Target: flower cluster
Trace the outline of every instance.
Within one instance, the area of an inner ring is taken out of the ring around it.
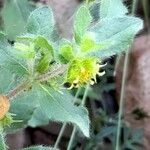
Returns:
[[[68,88],[72,89],[73,87],[77,88],[82,85],[88,83],[92,85],[96,82],[96,75],[102,76],[106,73],[104,72],[106,71],[100,72],[100,68],[104,66],[105,65],[100,65],[101,62],[96,58],[90,57],[85,57],[81,58],[76,58],[69,64],[69,68],[68,68],[66,77],[66,81],[72,85]]]

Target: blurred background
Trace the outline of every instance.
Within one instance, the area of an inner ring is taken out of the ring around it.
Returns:
[[[150,0],[137,0],[136,15],[144,20],[144,29],[137,35],[129,52],[129,61],[126,79],[125,94],[125,102],[124,102],[121,132],[121,138],[122,150],[150,150],[150,74],[150,34],[149,36],[150,28]],[[90,114],[91,124],[91,136],[88,140],[79,133],[76,136],[73,146],[75,150],[113,150],[115,145],[119,104],[122,75],[124,63],[124,53],[120,56],[113,57],[107,60],[108,64],[105,68],[106,72],[106,75],[98,79],[98,83],[91,88],[88,95],[87,106]],[[27,18],[32,10],[42,5],[49,5],[53,10],[56,22],[57,29],[61,36],[66,38],[71,39],[72,35],[72,31],[73,15],[77,8],[83,1],[81,0],[9,0],[0,0],[0,27],[7,35],[10,42],[13,42],[16,36],[24,32]],[[53,146],[61,129],[62,124],[59,123],[49,122],[49,125],[41,126],[35,128],[29,127],[17,133],[13,134],[7,136],[8,145],[10,150],[18,150],[23,147],[26,147],[30,145],[49,145]],[[60,143],[60,149],[65,150],[71,135],[72,126],[68,125]],[[132,4],[132,0],[124,0],[125,5],[129,8],[129,12],[131,12]]]

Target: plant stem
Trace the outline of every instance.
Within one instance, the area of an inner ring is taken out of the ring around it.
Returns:
[[[142,5],[143,3],[143,8],[144,12],[146,25],[148,30],[148,33],[150,33],[150,29],[148,28],[150,28],[149,19],[148,12],[149,10],[148,6],[149,6],[148,4],[148,0],[143,0]]]
[[[46,81],[51,78],[53,78],[64,73],[66,69],[66,65],[57,65],[53,67],[55,68],[54,69],[49,71],[48,72],[41,75],[36,78],[36,80],[42,81],[40,82]]]
[[[119,107],[119,113],[118,120],[117,133],[116,146],[116,150],[120,150],[120,141],[119,138],[120,140],[121,125],[121,119],[123,112],[124,97],[125,93],[125,83],[127,72],[127,70],[128,66],[127,68],[128,64],[128,52],[126,52],[125,57],[125,59],[123,71],[122,83],[121,90],[120,100]]]
[[[54,148],[57,148],[60,142],[64,132],[67,125],[67,123],[63,123],[63,125],[58,136],[54,146]],[[75,103],[79,95],[81,89],[79,88],[76,93],[75,97],[74,98],[74,103]]]
[[[140,0],[133,0],[132,7],[131,15],[134,15],[136,11],[138,2]]]
[[[63,65],[59,66],[61,65],[57,66],[59,65],[55,66],[55,69],[51,70],[50,71],[35,78],[35,80],[37,80],[41,82],[46,81],[51,78],[53,78],[59,75],[63,74],[66,69],[66,65]],[[25,81],[23,82],[15,87],[15,88],[8,92],[6,95],[9,100],[13,98],[18,94],[24,90],[30,87],[31,85],[31,81]]]
[[[81,104],[81,106],[84,106],[86,101],[87,96],[88,94],[89,88],[89,86],[90,88],[89,83],[86,87],[83,98]]]
[[[121,125],[122,121],[121,121],[123,113],[124,98],[125,94],[125,90],[126,78],[128,69],[129,53],[129,52],[128,49],[125,55],[125,58],[123,72],[122,82],[121,89],[120,99],[119,108],[118,124],[117,129],[117,133],[116,146],[116,150],[120,150],[121,149],[120,146],[120,141]],[[132,11],[132,15],[134,15],[136,8],[137,4],[137,0],[133,0]]]
[[[65,123],[67,122],[63,123],[63,125],[60,131],[54,146],[54,149],[57,148],[60,142],[66,127],[67,123]]]
[[[74,126],[72,134],[68,145],[67,150],[71,150],[74,139],[76,134],[77,128],[78,127]]]
[[[0,150],[7,150],[7,146],[5,142],[5,136],[2,129],[0,129]]]
[[[73,131],[68,145],[67,150],[71,150],[74,139],[76,134],[77,128],[74,124],[74,126]],[[89,88],[89,83],[86,87],[82,101],[80,105],[83,106],[85,105],[86,99],[88,94]]]
[[[30,83],[27,81],[24,82],[14,88],[13,90],[9,91],[8,95],[7,93],[6,95],[9,100],[11,99],[24,90],[29,87],[30,87]]]
[[[90,0],[86,0],[86,4],[88,5],[89,1]]]

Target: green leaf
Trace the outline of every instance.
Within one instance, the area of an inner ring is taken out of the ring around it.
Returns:
[[[82,37],[87,29],[88,26],[90,25],[92,17],[91,16],[88,8],[87,7],[82,5],[78,10],[76,13],[75,18],[74,25],[74,29],[75,39],[77,43],[80,43],[80,41]]]
[[[17,41],[15,42],[33,42],[34,40],[37,36],[36,35],[27,33],[28,34],[22,34],[24,35],[17,36],[15,40]]]
[[[28,17],[30,13],[33,9],[29,3],[28,0],[5,0],[4,6],[2,10],[2,17],[4,24],[4,30],[7,35],[7,36],[10,40],[14,40],[16,36],[24,32],[25,32],[25,28],[27,20]]]
[[[73,51],[73,47],[71,43],[68,41],[66,41],[62,43],[60,47],[59,55],[61,60],[62,60],[63,58],[64,62],[68,62],[73,59],[74,55]]]
[[[53,55],[53,49],[49,42],[48,42],[46,38],[45,40],[45,38],[41,36],[37,36],[34,41],[35,45],[37,49],[42,48],[41,52],[42,51],[43,51],[47,53],[48,53],[48,56],[50,52],[50,55]],[[39,51],[40,51],[40,50],[39,49]]]
[[[13,87],[19,83],[23,78],[27,76],[28,71],[23,61],[15,56],[14,55],[12,52],[12,49],[9,44],[8,44],[6,39],[4,35],[0,34],[0,93],[4,93],[3,94],[7,92]]]
[[[36,51],[40,53],[40,55],[41,55],[39,60],[38,61],[36,65],[36,70],[41,73],[46,71],[47,70],[48,70],[50,62],[52,61],[53,55],[53,48],[49,43],[44,37],[38,36],[39,37],[35,38],[34,43],[35,43],[35,47]]]
[[[10,125],[11,126],[6,128],[6,132],[11,133],[9,132],[14,132],[22,128],[25,128],[28,124],[28,122],[31,118],[35,110],[39,105],[38,106],[37,96],[37,92],[35,88],[33,88],[29,91],[23,92],[16,96],[16,98],[14,98],[11,102],[11,106],[9,112],[12,114],[14,114],[13,119],[14,121],[18,121],[19,122],[15,122]]]
[[[48,7],[44,6],[46,7],[42,7],[35,10],[30,14],[27,25],[27,29],[28,33],[32,34],[39,35],[43,36],[49,39],[50,38],[52,33],[54,29],[54,20],[52,10]]]
[[[79,106],[79,107],[73,105],[72,101],[70,101],[74,99],[73,98],[68,92],[68,94],[63,91],[60,91],[64,93],[60,93],[60,92],[54,90],[54,89],[47,87],[41,85],[37,87],[38,91],[38,96],[41,109],[49,118],[50,120],[55,121],[66,122],[70,122],[76,124],[81,130],[84,134],[85,136],[89,137],[89,120],[87,110],[83,107]]]
[[[21,43],[17,42],[15,43],[14,44],[15,54],[22,58],[29,59],[33,59],[35,55],[34,48],[34,47],[33,43],[31,43],[28,45]]]
[[[96,39],[98,43],[108,43],[108,44],[105,49],[104,47],[103,49],[90,51],[87,55],[94,56],[102,58],[111,56],[117,54],[121,53],[123,51],[127,50],[130,46],[135,36],[138,32],[140,30],[143,28],[143,23],[141,19],[134,17],[122,17],[120,18],[116,18],[104,19],[99,22],[94,26],[90,29],[90,31],[95,32],[96,37],[94,38]]]
[[[84,35],[81,41],[80,48],[81,52],[88,52],[92,50],[99,50],[104,48],[108,45],[105,45],[109,43],[96,43],[95,37],[93,37],[94,35],[94,33],[88,33]]]
[[[124,15],[128,12],[127,8],[124,6],[122,0],[101,0],[100,5],[100,19],[107,18],[117,17],[115,18],[120,17]]]
[[[42,126],[43,125],[47,125],[49,122],[49,118],[42,112],[40,107],[38,107],[34,112],[32,118],[28,121],[28,125],[32,127]]]
[[[6,68],[10,65],[18,65],[17,67],[19,67],[27,71],[27,69],[23,61],[15,56],[13,52],[13,51],[12,47],[8,44],[6,37],[2,34],[0,34],[0,59],[1,57],[0,61],[0,65],[5,67]],[[14,70],[14,68],[11,68],[11,70],[15,71],[16,67]]]
[[[59,149],[49,147],[39,146],[35,146],[31,147],[22,149],[23,150],[57,150]]]
[[[0,94],[6,94],[14,88],[24,80],[25,76],[17,73],[18,74],[12,73],[11,69],[11,65],[9,69],[9,70],[5,68],[0,67]],[[17,71],[21,71],[20,68],[19,70],[15,70]]]

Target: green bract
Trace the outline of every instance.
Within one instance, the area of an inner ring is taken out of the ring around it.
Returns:
[[[0,120],[0,128],[3,128],[8,127],[13,123],[15,122],[12,117],[12,114],[7,113],[5,117],[4,118]],[[16,122],[17,122],[17,121],[16,120]]]
[[[92,83],[92,84],[96,82],[96,75],[102,75],[105,73],[99,73],[99,69],[104,65],[99,64],[105,58],[117,54],[119,54],[129,48],[137,32],[143,27],[143,23],[141,19],[131,16],[126,15],[127,11],[126,7],[122,4],[121,0],[102,0],[101,3],[91,3],[89,8],[87,5],[81,5],[74,16],[74,27],[72,40],[57,38],[56,40],[55,24],[53,14],[51,9],[47,7],[42,7],[35,10],[31,13],[28,19],[26,29],[22,35],[17,37],[14,46],[8,44],[6,36],[1,32],[0,34],[0,94],[8,94],[13,101],[11,103],[10,113],[15,114],[14,120],[22,120],[19,122],[13,122],[10,126],[5,128],[5,132],[12,132],[29,125],[34,127],[45,124],[48,124],[49,120],[63,122],[70,122],[79,127],[85,136],[89,137],[90,133],[89,128],[90,130],[88,113],[85,107],[79,106],[75,106],[73,102],[74,97],[66,89],[62,90],[62,84],[59,84],[58,78],[64,82],[69,82],[72,87],[84,86],[85,84]],[[99,19],[94,19],[93,10],[91,7],[99,5]],[[20,87],[19,92],[12,96],[11,91],[19,86]],[[56,87],[53,86],[54,81],[60,85]],[[7,9],[2,12],[5,14]],[[15,37],[10,35],[11,39]],[[45,149],[42,147],[36,147],[38,148]],[[36,148],[28,148],[32,150]]]

